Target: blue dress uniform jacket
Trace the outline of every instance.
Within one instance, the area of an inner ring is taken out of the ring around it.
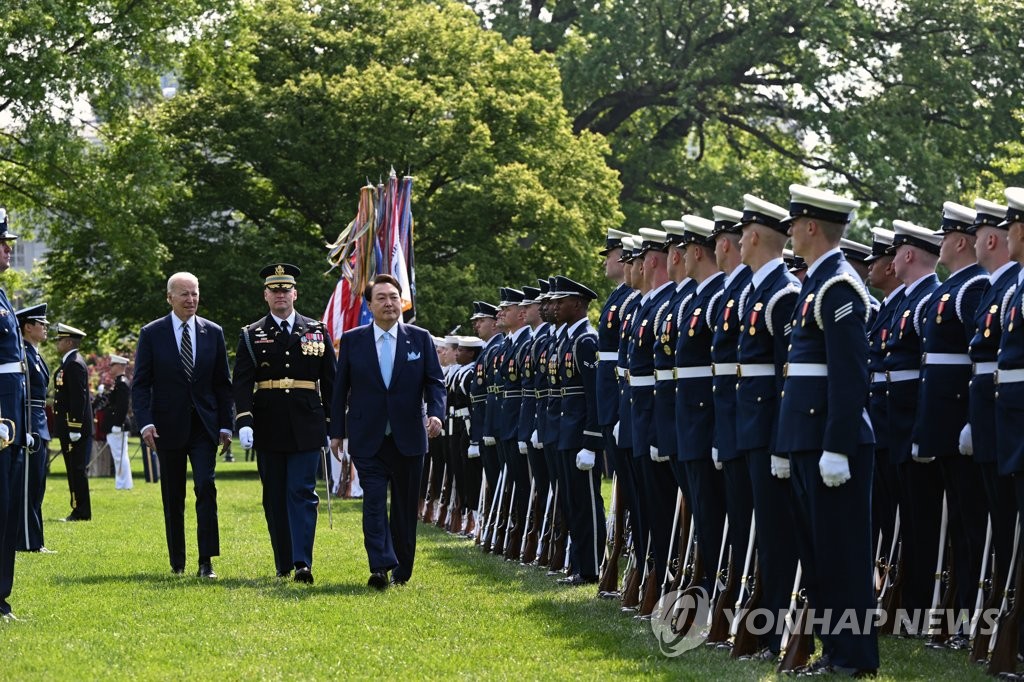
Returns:
[[[655,387],[654,401],[655,405],[654,422],[657,435],[657,445],[660,456],[675,458],[678,452],[678,443],[676,435],[676,397],[675,360],[679,326],[678,316],[682,306],[692,296],[697,284],[693,279],[687,279],[675,287],[677,291],[656,311],[654,328],[656,341],[654,349]]]
[[[1024,420],[1024,383],[1021,379],[1024,374],[1024,302],[1022,296],[1024,290],[1019,278],[1015,286],[1010,288],[1004,298],[1003,312],[1003,326],[998,355],[998,368],[995,377],[998,470],[1000,475],[1006,476],[1024,472],[1024,429],[1020,428]],[[1021,499],[1018,485],[1018,507]]]
[[[561,410],[561,382],[559,374],[559,363],[566,341],[566,330],[565,325],[560,325],[551,336],[544,354],[546,359],[547,373],[547,396],[544,406],[545,429],[542,441],[544,445],[559,449],[560,422]]]
[[[647,301],[642,304],[631,324],[632,331],[629,349],[629,377],[631,398],[632,434],[633,457],[649,457],[651,446],[657,446],[657,434],[654,425],[654,352],[658,340],[654,327],[654,318],[661,305],[670,298],[675,291],[674,283],[669,282],[656,293],[652,292]]]
[[[562,345],[558,360],[559,388],[561,393],[558,450],[577,451],[582,448],[597,451],[602,450],[602,436],[597,423],[597,411],[595,394],[597,369],[597,335],[589,323],[585,322],[577,327]]]
[[[782,399],[776,449],[779,454],[806,451],[828,451],[853,457],[858,453],[857,445],[873,444],[873,434],[866,412],[866,399],[868,390],[866,322],[870,304],[863,285],[841,269],[842,254],[832,254],[803,282],[792,320],[791,344]],[[788,375],[788,369],[796,365],[827,367],[827,376],[804,376],[797,372]]]
[[[504,401],[504,378],[500,370],[501,364],[505,361],[505,357],[509,352],[512,343],[510,335],[505,335],[496,353],[491,356],[491,361],[486,370],[489,379],[490,385],[486,403],[486,416],[483,435],[492,437],[498,440],[502,440],[500,433],[502,424],[502,409]]]
[[[631,409],[632,395],[628,380],[629,372],[629,354],[633,325],[641,304],[642,296],[640,290],[634,290],[625,300],[621,308],[621,320],[619,334],[618,359],[616,369],[619,391],[618,421],[619,425],[618,446],[632,451],[632,418]]]
[[[336,361],[329,335],[321,322],[296,313],[293,329],[286,336],[270,314],[241,331],[237,348],[233,380],[234,399],[237,411],[236,428],[248,426],[254,428],[254,447],[258,450],[282,453],[314,450],[318,451],[326,444],[336,370]],[[280,381],[285,379],[315,383],[317,388],[259,388],[260,381]],[[353,442],[350,447],[357,449],[371,444]],[[396,354],[395,371],[396,377],[401,363]]]
[[[894,310],[892,326],[888,336],[884,367],[888,375],[888,413],[890,462],[894,464],[901,464],[911,460],[911,445],[916,442],[914,424],[916,419],[919,377],[904,379],[898,372],[912,376],[920,371],[921,351],[921,323],[920,314],[926,299],[938,285],[938,278],[933,274],[914,283],[906,290],[901,304]]]
[[[483,350],[478,356],[474,366],[474,381],[471,398],[472,402],[472,421],[470,439],[471,444],[480,444],[484,435],[493,435],[486,431],[487,411],[487,399],[490,394],[490,388],[491,384],[488,369],[493,361],[493,357],[498,351],[504,340],[504,335],[496,334],[488,340]]]
[[[714,446],[717,450],[719,461],[724,462],[737,458],[739,454],[736,443],[736,367],[740,320],[738,313],[738,306],[741,295],[750,285],[753,270],[745,265],[740,265],[733,272],[721,295],[711,302],[713,325],[713,335],[711,352],[714,370],[713,387],[714,391],[715,423]]]
[[[623,304],[634,291],[624,283],[613,289],[601,311],[597,330],[599,355],[597,377],[597,405],[599,426],[613,426],[619,418],[619,389],[616,368],[618,361],[619,340]]]
[[[888,344],[896,323],[896,313],[902,304],[904,296],[904,288],[901,284],[880,306],[879,310],[872,316],[872,321],[869,331],[869,377],[870,381],[869,412],[875,436],[876,450],[889,449],[888,401],[888,384],[886,378],[884,361]]]
[[[547,437],[548,430],[547,421],[547,408],[549,396],[550,385],[548,373],[550,356],[553,351],[553,345],[555,341],[556,331],[553,325],[546,323],[544,332],[535,339],[533,351],[534,393],[535,397],[534,412],[534,427],[538,435],[538,441],[542,444],[551,442]]]
[[[530,348],[531,332],[530,327],[524,327],[518,330],[518,335],[510,336],[504,353],[499,356],[498,370],[502,383],[502,396],[501,411],[499,417],[497,439],[507,441],[524,440],[519,437],[519,428],[524,384],[523,370],[525,366],[525,357]]]
[[[537,428],[537,410],[538,392],[546,387],[542,382],[543,376],[540,372],[540,357],[542,344],[546,343],[550,333],[550,324],[543,323],[533,330],[522,356],[522,377],[521,381],[522,397],[518,426],[518,441],[530,443],[533,431]]]
[[[794,309],[800,290],[800,282],[789,273],[784,263],[780,263],[756,288],[747,292],[740,300],[738,315],[740,321],[737,359],[740,366],[736,384],[736,442],[739,451],[767,449],[773,455],[776,451],[776,431],[778,423],[778,396],[782,393],[783,373],[787,355]]]
[[[677,449],[677,460],[682,461],[710,460],[715,420],[711,367],[711,346],[713,334],[709,306],[711,300],[718,292],[726,276],[720,272],[713,275],[699,285],[686,302],[676,310],[679,330],[675,352],[676,391],[675,410]]]
[[[45,408],[50,376],[50,371],[45,361],[32,344],[25,344],[25,352],[30,388],[31,403],[30,407],[31,417],[31,430],[36,440],[51,440],[47,421]]]
[[[13,421],[15,427],[14,442],[0,452],[0,616],[11,612],[7,599],[12,593],[17,537],[16,527],[20,518],[18,505],[24,480],[25,406],[25,374],[20,370],[0,374],[0,415]],[[20,363],[25,359],[23,342],[15,312],[4,291],[0,288],[0,364]]]
[[[987,272],[975,263],[956,272],[934,290],[922,309],[922,362],[916,425],[917,440],[920,457],[960,456],[958,446],[960,432],[967,422],[968,396],[971,368],[967,347],[973,333],[973,319],[984,287],[988,281]]]
[[[974,322],[975,333],[969,345],[969,354],[974,370],[969,389],[969,420],[972,426],[973,456],[975,462],[981,464],[995,463],[997,459],[994,372],[1003,329],[1004,303],[1008,291],[1016,284],[1020,269],[1019,263],[1011,263],[1009,267],[985,289],[977,305]]]

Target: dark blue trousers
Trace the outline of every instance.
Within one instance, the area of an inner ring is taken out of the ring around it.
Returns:
[[[716,469],[709,453],[707,458],[683,462],[687,483],[688,500],[695,525],[695,535],[699,547],[706,552],[702,561],[703,576],[699,576],[699,584],[711,595],[715,570],[715,563],[720,546],[726,513],[724,479],[721,473]]]
[[[215,478],[216,453],[217,443],[212,440],[197,414],[193,413],[190,436],[184,449],[165,448],[158,451],[161,474],[160,481],[165,523],[165,529],[170,561],[172,569],[184,569],[186,561],[184,523],[186,462],[191,463],[193,484],[196,500],[198,554],[200,558],[219,556],[219,532]]]
[[[980,573],[987,523],[987,512],[980,470],[971,458],[958,453],[938,458],[935,464],[939,465],[947,500],[949,537],[952,545],[952,558],[956,584],[960,586],[956,591],[955,604],[956,608],[973,610],[976,596],[976,589],[970,589],[969,585],[976,585],[976,579]],[[944,557],[944,563],[948,563],[950,558],[947,553]]]
[[[649,545],[646,549],[653,564],[654,575],[659,586],[663,584],[666,574],[667,563],[670,558],[670,546],[672,539],[673,516],[679,491],[670,462],[655,462],[648,456],[633,459],[640,466],[643,490],[640,504],[644,506],[644,525],[649,533]]]
[[[18,551],[37,551],[44,545],[44,539],[42,515],[42,504],[45,493],[47,466],[46,441],[37,440],[32,450],[28,455],[25,464],[25,474],[28,478],[26,490],[28,495],[19,506],[19,513],[21,520],[19,524],[17,547]]]
[[[66,469],[70,492],[72,515],[80,519],[87,520],[92,519],[91,508],[91,502],[87,470],[92,454],[92,439],[91,430],[87,430],[77,442],[62,442],[62,451]]]
[[[393,570],[392,578],[397,581],[408,581],[412,575],[415,557],[418,492],[424,455],[404,456],[396,448],[393,437],[387,435],[375,457],[352,456],[364,491],[363,504],[363,524],[364,544],[368,557],[370,572]],[[388,510],[388,491],[390,485],[391,503]]]
[[[762,588],[761,606],[775,615],[783,611],[789,606],[798,559],[798,549],[796,535],[793,530],[796,524],[793,509],[793,487],[788,480],[776,478],[771,473],[771,455],[767,449],[745,451],[753,497],[753,505],[756,524],[757,559]],[[763,644],[777,654],[781,648],[781,628],[774,628],[761,638]]]
[[[998,476],[998,466],[996,462],[979,463],[988,509],[991,516],[993,532],[992,541],[992,548],[995,553],[995,562],[999,579],[1004,585],[1009,568],[1013,547],[1013,540],[1017,510],[1013,476]]]
[[[23,448],[15,445],[0,451],[0,616],[12,612],[8,600],[12,592],[13,586],[18,524],[20,519],[19,509],[23,500],[24,464]]]
[[[750,473],[745,455],[722,461],[722,471],[725,488],[725,500],[727,516],[729,524],[726,552],[721,565],[726,566],[730,561],[729,554],[731,550],[731,570],[735,571],[736,577],[740,578],[747,549],[754,502]],[[732,606],[735,602],[741,582],[737,579],[730,594],[725,595],[726,604]],[[703,561],[718,562],[719,547],[707,549]]]
[[[631,466],[632,450],[619,447],[615,441],[612,432],[613,426],[604,426],[602,430],[604,437],[606,451],[610,459],[614,459],[614,469],[620,493],[620,501],[623,507],[617,510],[622,519],[627,512],[631,526],[626,532],[633,532],[633,550],[638,563],[642,561],[643,554],[640,552],[646,548],[646,536],[642,542],[639,538],[641,529],[646,533],[646,529],[642,529],[642,523],[637,509],[639,500],[637,494],[638,483],[633,476],[633,467]]]
[[[319,501],[316,491],[316,477],[321,458],[321,451],[317,450],[290,453],[265,451],[261,449],[257,451],[257,464],[263,487],[262,501],[271,541],[276,569],[281,574],[303,565],[311,568]]]
[[[899,467],[901,488],[901,527],[904,576],[902,580],[901,607],[909,612],[914,609],[930,609],[932,604],[939,538],[941,527],[943,488],[941,471],[937,462],[921,463],[909,461]]]
[[[844,611],[850,608],[856,615],[856,624],[862,629],[866,618],[876,607],[873,582],[873,560],[871,534],[871,497],[874,462],[872,445],[862,445],[849,458],[851,479],[842,485],[830,488],[823,483],[819,469],[820,450],[790,453],[794,506],[803,574],[810,577],[815,590],[809,596],[816,619],[826,621],[826,630],[837,625]],[[879,665],[877,634],[872,618],[868,629],[835,631],[821,636],[824,652],[830,656],[833,665],[861,670],[877,669]],[[831,609],[831,619],[824,619],[824,612]]]
[[[597,578],[605,543],[605,519],[603,499],[601,493],[601,468],[596,464],[590,471],[582,471],[577,468],[575,463],[577,451],[563,450],[558,453],[561,461],[560,482],[569,492],[568,498],[569,510],[569,528],[571,541],[570,560],[573,572],[587,578]]]

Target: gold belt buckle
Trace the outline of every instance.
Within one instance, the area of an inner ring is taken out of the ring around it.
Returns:
[[[783,375],[784,378],[788,378],[788,374],[789,368],[790,363],[788,362],[784,364]]]
[[[288,389],[292,388],[294,381],[292,378],[286,378],[278,380],[277,384],[277,388]]]

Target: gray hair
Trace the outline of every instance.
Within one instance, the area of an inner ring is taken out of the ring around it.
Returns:
[[[185,271],[172,274],[167,281],[167,293],[171,293],[174,282],[180,280],[184,280],[194,282],[198,287],[198,278],[190,272],[183,272]]]

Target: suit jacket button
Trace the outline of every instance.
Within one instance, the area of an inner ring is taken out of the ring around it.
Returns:
[[[284,389],[285,394],[290,393],[290,389]]]
[[[761,402],[762,399],[761,396],[758,396],[757,398],[757,402]]]
[[[812,407],[809,412],[810,415],[814,415],[815,413],[815,411]]]
[[[287,351],[286,349],[285,354],[286,356],[290,355],[290,351]]]
[[[283,366],[286,368],[290,368],[290,364],[287,363]]]

